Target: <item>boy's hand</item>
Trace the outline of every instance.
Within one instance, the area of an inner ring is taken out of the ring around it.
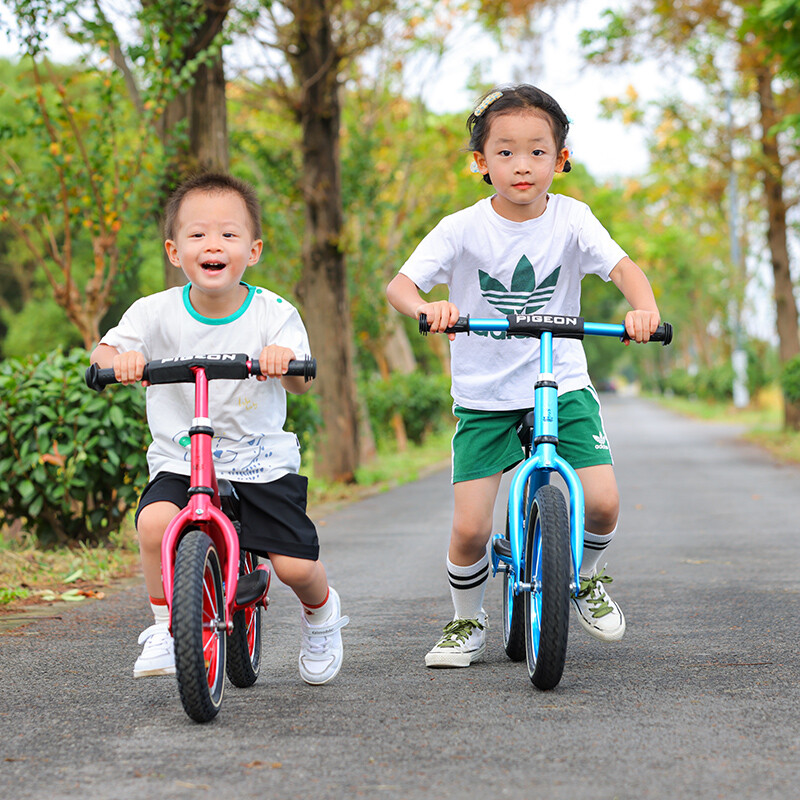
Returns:
[[[627,313],[625,319],[625,325],[627,333],[631,340],[641,343],[646,343],[657,328],[660,322],[660,316],[657,312],[633,309]]]
[[[297,357],[291,349],[277,345],[269,345],[263,349],[259,357],[259,364],[262,375],[256,377],[258,381],[265,381],[267,377],[278,378],[282,377],[288,369],[289,362]]]
[[[415,316],[418,320],[421,314],[426,314],[429,326],[429,330],[434,333],[444,332],[449,327],[455,324],[459,318],[459,311],[457,307],[448,301],[437,301],[429,303],[422,303],[415,310]],[[455,339],[455,333],[448,333],[448,337],[451,341]]]
[[[144,356],[139,351],[127,351],[117,355],[113,359],[113,367],[116,379],[121,383],[127,385],[142,380],[143,370],[146,363]]]

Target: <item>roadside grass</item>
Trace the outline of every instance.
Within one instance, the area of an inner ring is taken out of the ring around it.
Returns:
[[[42,549],[32,536],[12,525],[0,528],[0,615],[21,607],[52,602],[58,600],[76,602],[103,596],[103,589],[116,580],[137,575],[140,571],[138,544],[131,514],[122,530],[111,536],[107,544],[92,546],[81,544]],[[449,457],[451,432],[431,434],[421,445],[410,445],[404,453],[391,446],[381,447],[373,460],[358,470],[356,484],[326,484],[309,475],[309,511],[313,520],[327,506],[340,504],[417,479],[433,468],[446,466]]]

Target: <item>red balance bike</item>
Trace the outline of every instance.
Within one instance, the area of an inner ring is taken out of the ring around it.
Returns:
[[[258,556],[239,548],[238,498],[230,482],[216,478],[212,454],[213,429],[209,417],[209,381],[216,379],[242,379],[260,374],[258,360],[238,353],[150,361],[145,367],[143,379],[151,384],[195,383],[195,412],[190,430],[191,466],[191,486],[188,491],[188,503],[170,523],[162,541],[162,581],[170,613],[170,629],[174,639],[176,673],[181,700],[186,713],[198,723],[213,720],[222,705],[225,673],[233,685],[246,688],[256,682],[260,668],[261,636],[261,609],[268,607],[269,566],[258,563]],[[113,370],[92,365],[86,372],[86,384],[97,392],[116,381]],[[316,375],[316,359],[290,361],[288,375],[303,375],[307,381]]]

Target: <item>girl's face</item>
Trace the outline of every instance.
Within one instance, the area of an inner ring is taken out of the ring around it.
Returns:
[[[485,143],[483,152],[474,152],[475,161],[481,173],[490,175],[496,194],[492,201],[494,209],[502,216],[513,221],[523,221],[539,217],[546,209],[548,192],[556,172],[561,172],[569,154],[567,147],[558,150],[549,120],[539,112],[532,110],[520,110],[500,115],[492,121]]]

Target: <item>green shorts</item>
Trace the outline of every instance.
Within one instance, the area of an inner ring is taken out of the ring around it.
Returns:
[[[456,483],[490,476],[510,469],[523,459],[524,453],[515,428],[531,408],[503,411],[478,411],[455,406],[454,413],[458,420],[452,443],[452,482]],[[559,441],[556,452],[575,469],[604,464],[614,464],[604,428],[599,400],[593,386],[585,389],[565,393],[558,398]]]

